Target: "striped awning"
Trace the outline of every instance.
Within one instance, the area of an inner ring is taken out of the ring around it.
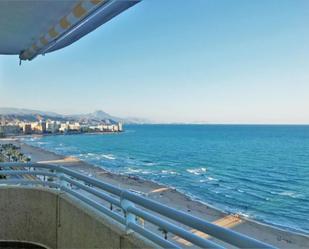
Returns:
[[[40,54],[48,53],[62,48],[71,44],[125,10],[139,2],[141,0],[12,0],[0,0],[0,54],[18,54],[21,60],[31,60]]]

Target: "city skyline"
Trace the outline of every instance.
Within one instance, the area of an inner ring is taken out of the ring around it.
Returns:
[[[175,1],[153,1],[145,0],[74,44],[62,50],[39,57],[30,62],[24,62],[20,68],[16,56],[0,56],[0,106],[42,110],[66,114],[89,113],[95,110],[102,110],[115,116],[144,118],[161,123],[181,122],[186,123],[232,123],[309,124],[309,61],[309,36],[307,30],[308,17],[306,9],[309,5],[307,1],[257,1],[211,1],[197,0],[193,2],[179,0],[175,9]]]

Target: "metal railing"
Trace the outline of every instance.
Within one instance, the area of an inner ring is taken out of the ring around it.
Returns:
[[[168,238],[167,234],[169,233],[179,237],[201,248],[224,248],[223,246],[208,239],[203,238],[191,232],[190,229],[194,229],[226,243],[241,248],[275,248],[272,246],[229,229],[221,227],[186,213],[169,207],[135,193],[103,182],[93,177],[90,177],[78,172],[64,167],[46,164],[30,163],[0,163],[0,175],[7,177],[0,180],[0,184],[11,185],[45,186],[58,189],[59,191],[63,191],[75,197],[120,223],[124,225],[128,233],[133,231],[143,236],[158,245],[165,248],[181,248],[181,245],[174,240]],[[163,232],[163,237],[155,233],[153,229],[140,224],[139,219],[146,221],[157,227]],[[19,176],[32,175],[37,177],[25,179]]]

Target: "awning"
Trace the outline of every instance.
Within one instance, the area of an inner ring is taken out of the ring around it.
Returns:
[[[44,54],[50,52],[60,49],[71,44],[125,10],[139,2],[140,0],[51,0],[0,0],[0,54],[18,54],[21,60],[31,60],[40,54]]]

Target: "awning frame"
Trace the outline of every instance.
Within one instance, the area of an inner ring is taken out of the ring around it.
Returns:
[[[45,54],[69,45],[114,17],[123,11],[141,1],[142,0],[83,0],[77,4],[69,14],[61,18],[57,24],[50,29],[45,35],[41,37],[29,48],[21,52],[19,56],[20,60],[31,60],[40,54],[44,55]]]

